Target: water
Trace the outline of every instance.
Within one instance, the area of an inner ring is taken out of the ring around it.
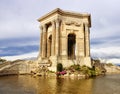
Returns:
[[[53,78],[45,78],[39,77],[35,78],[30,76],[20,75],[22,76],[8,76],[0,77],[0,94],[120,94],[120,75],[110,75],[94,78],[90,79],[86,79],[68,78],[63,78],[59,79]]]

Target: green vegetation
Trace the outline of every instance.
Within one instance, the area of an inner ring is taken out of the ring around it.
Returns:
[[[110,67],[110,66],[114,66],[112,65],[114,64],[110,63],[105,64]]]
[[[92,77],[98,75],[102,74],[101,73],[101,70],[97,67],[93,67],[91,68],[84,65],[83,66],[77,65],[74,65],[70,66],[70,67],[66,69],[66,71],[70,71],[70,73],[78,74],[82,74],[86,76],[87,77]]]
[[[80,71],[80,65],[72,65],[67,69],[74,71]]]
[[[1,59],[0,57],[0,62],[5,62],[6,60],[5,59]]]
[[[92,68],[90,68],[84,65],[84,66],[81,67],[81,72],[87,76],[91,77],[92,76],[96,76],[96,71],[94,67]]]

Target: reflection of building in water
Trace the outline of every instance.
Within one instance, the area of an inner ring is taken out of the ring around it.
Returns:
[[[91,27],[91,23],[90,14],[81,14],[73,12],[64,11],[58,8],[45,15],[38,19],[38,20],[40,23],[40,32],[41,37],[40,44],[40,49],[38,59],[39,64],[41,65],[44,63],[49,63],[48,61],[49,59],[52,63],[52,66],[48,69],[54,70],[55,72],[57,63],[62,63],[64,67],[67,67],[73,64],[87,65],[87,66],[91,67],[90,48],[90,35],[89,37],[90,32],[89,28]]]
[[[81,80],[83,79],[79,79],[72,77],[74,78],[64,79],[57,79],[56,83],[55,87],[56,85],[56,93],[54,94],[93,94],[92,90],[93,92],[93,79],[85,79]]]

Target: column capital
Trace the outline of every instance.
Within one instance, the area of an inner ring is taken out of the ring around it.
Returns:
[[[54,24],[55,22],[55,20],[52,20],[51,23]]]
[[[41,24],[39,27],[42,31],[43,27]]]
[[[43,32],[46,32],[46,24],[44,24],[43,27]]]
[[[88,23],[84,23],[83,26],[84,26],[84,30],[85,32],[89,32],[89,24]]]
[[[45,24],[41,26],[44,28],[46,28],[46,24]]]
[[[60,17],[57,17],[55,20],[56,23],[60,23],[61,21]]]
[[[51,21],[53,29],[55,28],[55,20],[54,20],[52,21]]]
[[[89,24],[86,22],[87,23],[83,23],[86,28],[86,26],[89,27]]]
[[[43,26],[41,25],[39,26],[40,30],[40,33],[44,32],[43,31]]]
[[[59,27],[61,20],[59,17],[56,19],[55,18],[56,27]]]

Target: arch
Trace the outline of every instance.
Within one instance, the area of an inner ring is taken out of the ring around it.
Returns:
[[[68,33],[68,43],[67,41],[68,45],[68,52],[67,50],[68,55],[68,59],[75,59],[75,51],[76,39],[76,35],[74,33],[70,33],[69,35]]]
[[[49,53],[48,57],[51,56],[52,44],[52,36],[51,34],[48,38],[48,55]]]

